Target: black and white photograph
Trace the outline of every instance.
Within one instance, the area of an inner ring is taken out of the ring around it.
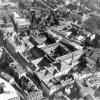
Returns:
[[[0,100],[100,100],[100,0],[0,0]]]

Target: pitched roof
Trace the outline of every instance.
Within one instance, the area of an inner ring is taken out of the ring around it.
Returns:
[[[50,73],[46,68],[45,72],[44,76],[45,74],[45,76],[49,74]]]
[[[54,75],[58,72],[56,71],[58,70],[54,69],[53,74]]]

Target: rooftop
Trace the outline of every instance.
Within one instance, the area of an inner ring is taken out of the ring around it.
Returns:
[[[74,79],[73,81],[70,77],[69,80],[67,77],[63,78],[60,77],[62,76],[58,77],[52,78],[48,81],[43,81],[47,87],[47,89],[48,87],[50,91],[54,91],[51,93],[58,91],[60,91],[61,86],[62,88],[65,87],[66,87],[74,83]]]
[[[40,69],[39,66],[38,66],[38,70],[36,71],[36,73],[40,79],[42,79],[42,81],[48,81],[50,79],[54,77],[61,76],[61,75],[67,74],[71,68],[71,66],[67,65],[65,62],[55,62],[55,63],[49,63],[48,65],[45,65],[45,66],[41,66]],[[37,65],[39,65],[37,64]]]
[[[13,63],[10,64],[11,68],[12,70],[13,68],[13,71],[19,75],[24,74],[22,73],[26,73],[26,72],[22,67],[17,64],[13,62]]]
[[[42,96],[42,91],[40,90],[35,91],[30,93],[29,94],[27,97],[28,100],[34,99],[32,100],[40,99],[44,96]]]
[[[93,87],[100,84],[100,80],[99,73],[97,75],[96,73],[93,77],[93,75],[85,79],[86,80],[86,84],[91,87]]]
[[[46,47],[41,48],[44,52],[52,58],[55,59],[62,56],[66,54],[70,54],[68,53],[72,52],[71,48],[65,46],[59,43],[55,43],[53,44],[48,46],[44,46]]]
[[[6,81],[12,83],[10,82],[14,82],[14,78],[8,74],[4,72],[1,72],[0,75],[2,78],[6,80]]]
[[[3,83],[5,87],[4,86],[4,90],[5,92],[1,94],[0,93],[0,98],[1,100],[5,100],[14,99],[15,97],[16,100],[20,100],[20,99],[16,91],[9,83],[4,80],[5,79],[0,78],[0,83]]]

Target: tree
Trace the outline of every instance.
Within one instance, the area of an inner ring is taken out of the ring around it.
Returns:
[[[89,20],[85,22],[85,29],[88,31],[93,32],[91,33],[96,32],[97,28],[97,25],[95,21],[89,21]]]
[[[69,20],[78,21],[78,24],[82,24],[82,16],[76,13],[71,13],[69,17]]]

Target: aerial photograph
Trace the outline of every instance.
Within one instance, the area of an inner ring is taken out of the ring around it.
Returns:
[[[100,100],[100,0],[0,0],[0,100]]]

